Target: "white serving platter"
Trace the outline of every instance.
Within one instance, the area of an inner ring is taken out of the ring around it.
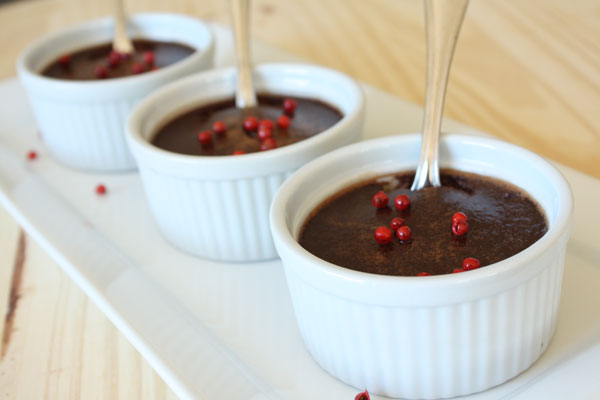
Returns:
[[[111,175],[86,173],[70,170],[58,164],[47,155],[22,88],[14,78],[0,84],[0,160],[0,202],[101,309],[124,334],[181,399],[353,399],[358,390],[340,382],[319,368],[305,349],[296,326],[280,260],[246,264],[224,264],[193,258],[174,249],[159,235],[143,195],[141,183],[136,173]],[[547,351],[530,369],[507,383],[465,399],[600,398],[600,242],[598,238],[600,181],[559,165],[573,189],[575,197],[575,217],[573,234],[568,246],[561,304],[555,336]],[[367,101],[365,138],[419,131],[422,108],[364,84]],[[232,41],[228,29],[213,24],[217,39],[217,66],[232,65]],[[260,43],[254,43],[256,62],[279,61],[298,61],[295,57]],[[452,121],[445,121],[444,130],[482,134]],[[97,196],[93,190],[99,182],[108,187],[108,195]],[[31,163],[25,156],[30,149],[38,151],[39,158]]]

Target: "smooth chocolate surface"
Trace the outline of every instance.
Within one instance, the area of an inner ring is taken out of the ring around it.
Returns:
[[[96,69],[99,65],[105,67],[107,71],[107,79],[134,75],[134,64],[138,62],[143,68],[143,72],[148,72],[155,68],[162,68],[178,61],[192,54],[195,50],[189,46],[173,42],[163,42],[140,39],[134,39],[133,43],[135,51],[127,57],[122,57],[116,65],[110,65],[108,59],[112,49],[112,43],[107,43],[76,51],[67,55],[69,59],[69,63],[61,62],[62,55],[53,61],[42,70],[41,74],[48,77],[67,80],[97,80]],[[154,52],[154,63],[150,65],[144,61],[144,52]]]
[[[414,176],[414,172],[382,177],[355,185],[333,196],[318,207],[309,217],[302,228],[299,242],[307,250],[322,259],[346,268],[375,274],[413,276],[421,272],[427,272],[433,275],[450,273],[457,268],[462,268],[462,261],[468,257],[477,258],[483,267],[510,257],[529,247],[547,232],[546,219],[539,206],[529,195],[513,185],[497,179],[451,170],[441,170],[442,187],[436,188],[430,187],[413,192],[409,189]],[[397,216],[403,218],[412,231],[412,242],[402,244],[395,236],[391,243],[380,245],[374,238],[374,232],[379,225],[389,227],[391,219]],[[465,236],[454,236],[451,231],[452,215],[459,210],[468,216],[469,231]],[[372,196],[382,189],[388,195],[390,200],[388,208],[376,209],[371,202]],[[397,211],[393,204],[394,198],[400,194],[407,194],[411,200],[411,207],[403,211]]]
[[[325,130],[339,121],[342,117],[342,113],[335,108],[322,102],[311,99],[262,94],[258,97],[259,107],[249,110],[243,110],[236,108],[234,99],[230,99],[192,110],[176,117],[167,123],[153,136],[152,143],[157,147],[180,154],[209,156],[216,155],[230,155],[237,150],[242,150],[247,153],[260,151],[261,141],[258,137],[256,132],[247,132],[243,127],[243,123],[246,117],[255,116],[260,120],[269,119],[275,124],[272,134],[277,143],[277,148],[301,141]],[[227,127],[226,133],[222,136],[213,135],[213,144],[207,147],[200,144],[197,137],[198,133],[207,130],[211,130],[214,121],[223,121]],[[283,114],[282,104],[285,98],[295,99],[297,106],[290,118],[291,123],[288,129],[277,128],[276,119]]]

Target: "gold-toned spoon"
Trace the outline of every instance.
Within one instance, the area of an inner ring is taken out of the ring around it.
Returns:
[[[126,25],[124,7],[123,0],[114,0],[114,29],[113,46],[113,50],[121,54],[131,54],[134,50],[132,43],[126,32]]]
[[[250,36],[249,32],[250,24],[250,20],[249,16],[250,10],[250,0],[230,0],[232,20],[233,24],[236,53],[237,73],[236,106],[241,109],[257,107],[257,100],[253,84],[250,51]]]
[[[425,0],[425,10],[427,45],[427,79],[421,149],[420,157],[411,190],[419,190],[426,186],[440,186],[439,167],[438,163],[439,151],[439,139],[445,96],[449,73],[457,40],[469,0]]]

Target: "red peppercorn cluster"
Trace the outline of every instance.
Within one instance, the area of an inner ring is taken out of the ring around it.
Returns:
[[[243,127],[245,131],[252,134],[261,141],[260,150],[262,151],[266,151],[274,149],[278,147],[277,139],[274,136],[274,131],[276,124],[278,129],[284,130],[289,128],[291,121],[290,116],[292,118],[297,105],[295,100],[287,98],[283,103],[283,108],[284,114],[278,117],[275,122],[268,119],[259,120],[256,116],[247,116],[243,122]],[[244,150],[235,150],[232,155],[240,155],[245,154]],[[218,133],[220,129],[213,124],[213,132]],[[225,131],[224,126],[223,128],[223,134]]]
[[[37,159],[38,155],[36,151],[32,150],[27,153],[27,159],[32,160],[33,160]]]
[[[217,120],[212,125],[212,130],[207,130],[199,132],[197,136],[198,141],[203,147],[208,148],[213,145],[213,131],[215,137],[219,138],[224,136],[227,130],[227,126],[223,121]],[[244,154],[244,151],[238,150],[232,154],[236,155]]]
[[[379,191],[373,196],[372,201],[373,205],[377,208],[384,208],[388,206],[389,198],[385,192]],[[397,196],[394,200],[394,205],[397,210],[402,211],[407,210],[411,204],[410,199],[407,195],[403,194]]]
[[[278,145],[276,140],[273,136],[274,123],[270,120],[266,119],[259,121],[258,117],[252,116],[248,116],[244,121],[243,125],[245,130],[250,133],[254,133],[261,142],[260,149],[262,151],[266,151],[271,150],[277,148]]]
[[[122,61],[129,59],[132,55],[122,53],[112,50],[102,64],[98,65],[94,68],[94,75],[99,79],[107,79],[110,75],[110,69],[114,69],[118,67]],[[140,61],[136,61],[131,64],[131,74],[139,74],[158,69],[158,68],[155,64],[155,54],[151,51],[147,51],[143,53]],[[69,67],[71,59],[69,55],[67,54],[61,56],[59,60],[60,64],[64,67]]]
[[[284,114],[278,117],[276,122],[278,127],[282,129],[288,129],[291,123],[291,116],[292,118],[296,109],[297,105],[296,101],[290,98],[286,98],[283,102],[282,109],[283,107]]]
[[[461,212],[457,212],[453,215],[452,219],[451,232],[456,236],[460,236],[464,235],[468,232],[469,226],[467,216]]]
[[[396,217],[392,219],[390,223],[390,227],[393,231],[397,231],[400,227],[404,226],[405,224],[403,219],[399,217]]]
[[[411,242],[412,238],[412,232],[410,227],[406,226],[403,218],[396,217],[390,221],[390,228],[383,226],[378,227],[375,231],[375,239],[380,244],[387,244],[391,242],[394,235],[403,243]],[[372,197],[372,203],[376,209],[387,208],[389,201],[389,197],[385,192],[379,191]],[[400,195],[395,198],[394,203],[395,207],[399,210],[404,210],[410,207],[410,200],[407,195]]]
[[[382,245],[392,243],[394,234],[402,244],[412,241],[412,232],[409,226],[406,225],[404,219],[400,217],[395,217],[391,220],[389,228],[385,226],[379,226],[375,231],[374,235],[377,242]],[[462,212],[455,212],[452,218],[451,232],[456,236],[461,236],[466,234],[469,228],[467,215]],[[470,257],[463,260],[462,267],[453,269],[452,273],[460,273],[480,268],[482,264],[475,258]],[[377,209],[382,209],[388,207],[389,197],[384,191],[381,190],[374,194],[371,200],[373,205]],[[397,210],[402,211],[407,210],[411,205],[410,199],[407,195],[403,194],[395,197],[393,204]],[[417,274],[417,276],[430,276],[430,273],[424,271]]]

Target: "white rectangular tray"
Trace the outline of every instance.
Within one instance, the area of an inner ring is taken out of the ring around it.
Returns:
[[[46,154],[22,88],[16,80],[7,80],[0,85],[0,138],[0,202],[104,312],[135,346],[179,397],[186,399],[353,399],[358,390],[341,383],[319,368],[305,349],[297,330],[280,261],[246,264],[223,264],[190,257],[174,249],[161,238],[149,212],[137,174],[102,175],[72,171],[56,163]],[[567,255],[562,298],[556,334],[546,353],[528,371],[500,386],[466,398],[473,399],[599,397],[600,336],[600,244],[597,235],[600,217],[597,211],[600,198],[600,181],[559,165],[572,186],[575,196],[575,224]],[[421,123],[421,108],[367,85],[363,85],[367,98],[367,118],[364,138],[418,131]],[[232,44],[229,31],[215,24],[218,66],[232,65]],[[254,48],[256,61],[293,61],[297,58],[256,42]],[[445,121],[445,131],[478,132],[451,121]],[[94,187],[103,182],[109,190],[106,196],[96,196]],[[32,148],[41,155],[35,162],[26,161],[25,155]]]

